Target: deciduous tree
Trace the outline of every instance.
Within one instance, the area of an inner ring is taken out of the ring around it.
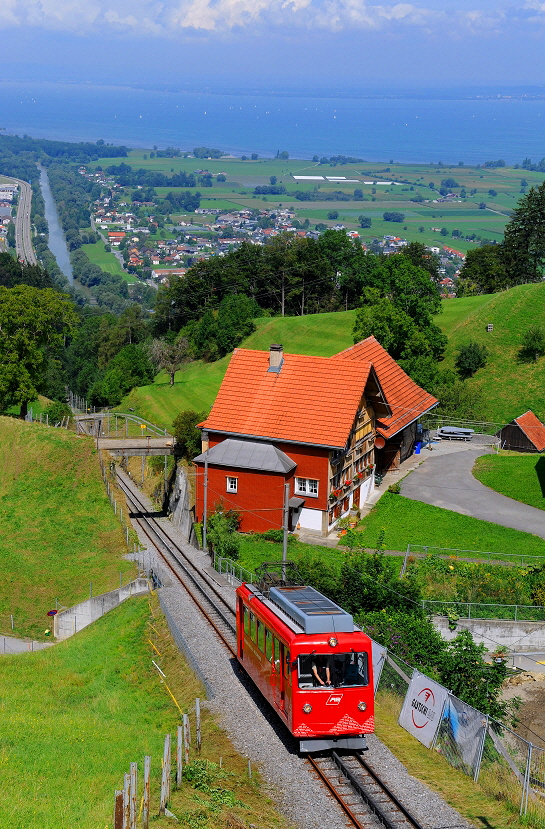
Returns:
[[[19,285],[12,288],[0,287],[0,400],[2,405],[18,404],[21,408],[21,416],[25,418],[29,402],[36,398],[44,378],[49,356],[59,352],[63,346],[66,338],[75,330],[77,318],[73,305],[67,297],[50,288],[41,289],[25,285]]]

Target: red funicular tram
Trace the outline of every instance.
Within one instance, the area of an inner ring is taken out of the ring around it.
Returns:
[[[359,750],[366,749],[365,734],[374,732],[374,703],[371,641],[354,623],[351,615],[310,586],[272,586],[260,589],[245,582],[237,590],[237,650],[238,660],[294,736],[300,739],[300,751],[305,752],[321,751],[333,748]]]

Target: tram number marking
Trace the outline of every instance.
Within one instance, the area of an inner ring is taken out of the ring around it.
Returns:
[[[330,695],[326,703],[326,705],[339,705],[343,697],[343,694],[333,694],[331,695]]]

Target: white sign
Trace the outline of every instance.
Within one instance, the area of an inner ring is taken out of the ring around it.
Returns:
[[[448,696],[448,690],[441,685],[415,670],[405,697],[399,719],[399,725],[409,732],[428,748],[432,743],[440,723],[444,706]]]
[[[379,683],[383,667],[388,653],[387,648],[383,646],[371,639],[372,647],[372,657],[373,671],[374,689],[375,695]]]

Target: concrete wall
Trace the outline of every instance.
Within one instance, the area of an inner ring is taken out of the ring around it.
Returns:
[[[194,511],[191,507],[190,487],[185,468],[179,463],[176,472],[175,480],[170,494],[168,507],[172,523],[182,533],[185,540],[194,546],[198,546],[195,534],[193,528],[193,524],[195,520]]]
[[[59,640],[63,640],[78,632],[127,599],[132,596],[144,593],[149,591],[149,581],[144,578],[139,578],[122,587],[89,599],[69,609],[59,612],[54,618],[54,636]]]
[[[447,617],[441,616],[432,616],[433,624],[445,640],[449,641],[453,639],[461,629],[469,629],[477,643],[483,643],[491,652],[499,644],[507,646],[512,650],[523,651],[545,651],[545,622],[512,621],[500,620],[479,620],[462,618],[458,619],[458,627],[453,631],[449,630]]]

